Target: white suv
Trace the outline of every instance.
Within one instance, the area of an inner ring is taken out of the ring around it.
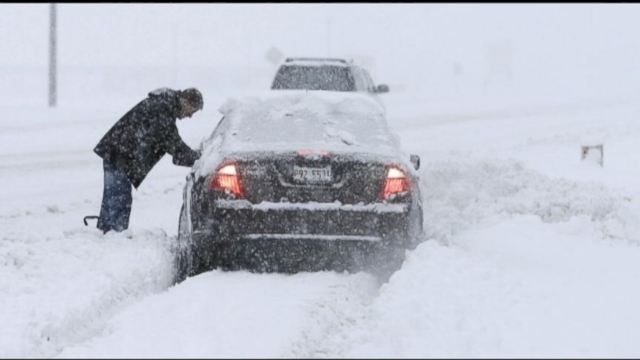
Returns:
[[[279,68],[272,83],[271,90],[319,90],[330,91],[363,92],[374,96],[381,93],[385,93],[389,91],[388,85],[375,85],[368,71],[352,62],[343,59],[327,58],[287,58]]]

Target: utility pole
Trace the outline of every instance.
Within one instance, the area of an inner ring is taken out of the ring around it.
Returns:
[[[331,56],[331,20],[329,19],[328,18],[326,22],[327,26],[326,28],[327,30],[327,56]]]
[[[56,19],[56,4],[51,2],[50,7],[50,16],[49,39],[49,107],[56,107],[57,101],[57,85],[56,78],[57,74],[56,57]]]

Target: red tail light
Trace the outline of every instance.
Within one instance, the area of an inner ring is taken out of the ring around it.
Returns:
[[[237,197],[241,198],[245,196],[241,179],[235,163],[226,163],[219,167],[210,183],[210,188],[214,190],[225,191],[231,192]]]
[[[382,199],[385,200],[389,199],[391,196],[403,193],[410,192],[410,187],[409,180],[406,175],[404,171],[398,167],[393,166],[388,168],[387,175],[384,187],[382,194]]]

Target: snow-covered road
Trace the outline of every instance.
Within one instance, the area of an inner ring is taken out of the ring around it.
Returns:
[[[453,122],[432,114],[456,114],[456,109],[444,109],[414,96],[387,96],[391,126],[398,132],[406,151],[420,155],[427,241],[411,252],[402,268],[385,285],[366,274],[321,273],[289,275],[209,272],[171,287],[172,241],[176,234],[185,169],[172,166],[170,158],[163,159],[135,194],[130,231],[105,235],[82,224],[82,216],[98,212],[102,193],[102,163],[90,150],[125,108],[104,111],[1,108],[0,117],[0,321],[0,357],[542,357],[640,357],[640,345],[634,337],[640,330],[640,293],[636,285],[640,270],[640,172],[634,168],[640,158],[640,107],[624,102],[566,108],[547,106],[538,111],[521,111],[506,100],[494,103],[501,116],[487,116],[487,106],[462,108]],[[179,124],[182,136],[194,147],[212,130],[219,117],[211,105],[203,113]],[[580,145],[587,140],[605,143],[604,167],[580,159]]]

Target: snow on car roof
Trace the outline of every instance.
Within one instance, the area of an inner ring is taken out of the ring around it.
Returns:
[[[264,93],[259,96],[229,99],[218,109],[224,116],[225,127],[224,136],[224,150],[220,140],[210,138],[204,146],[203,162],[217,162],[222,149],[227,153],[237,152],[272,151],[280,152],[304,150],[383,154],[388,155],[397,153],[399,144],[388,128],[383,107],[368,96],[358,93],[319,91],[284,90]],[[209,170],[219,164],[213,163],[203,167]]]
[[[298,60],[294,60],[288,61],[283,63],[282,66],[328,66],[345,67],[349,66],[349,63],[336,61],[327,61],[307,59],[302,59]]]
[[[349,61],[345,59],[339,58],[325,58],[303,57],[292,57],[286,59],[282,65],[291,65],[289,64],[298,65],[307,65],[316,66],[327,65],[348,66]]]
[[[312,92],[293,92],[288,94],[229,100],[218,110],[230,119],[231,135],[228,141],[241,149],[258,148],[313,148],[323,149],[327,147],[334,148],[371,147],[392,146],[383,110],[376,102],[360,94],[345,94],[333,92],[312,91]]]

